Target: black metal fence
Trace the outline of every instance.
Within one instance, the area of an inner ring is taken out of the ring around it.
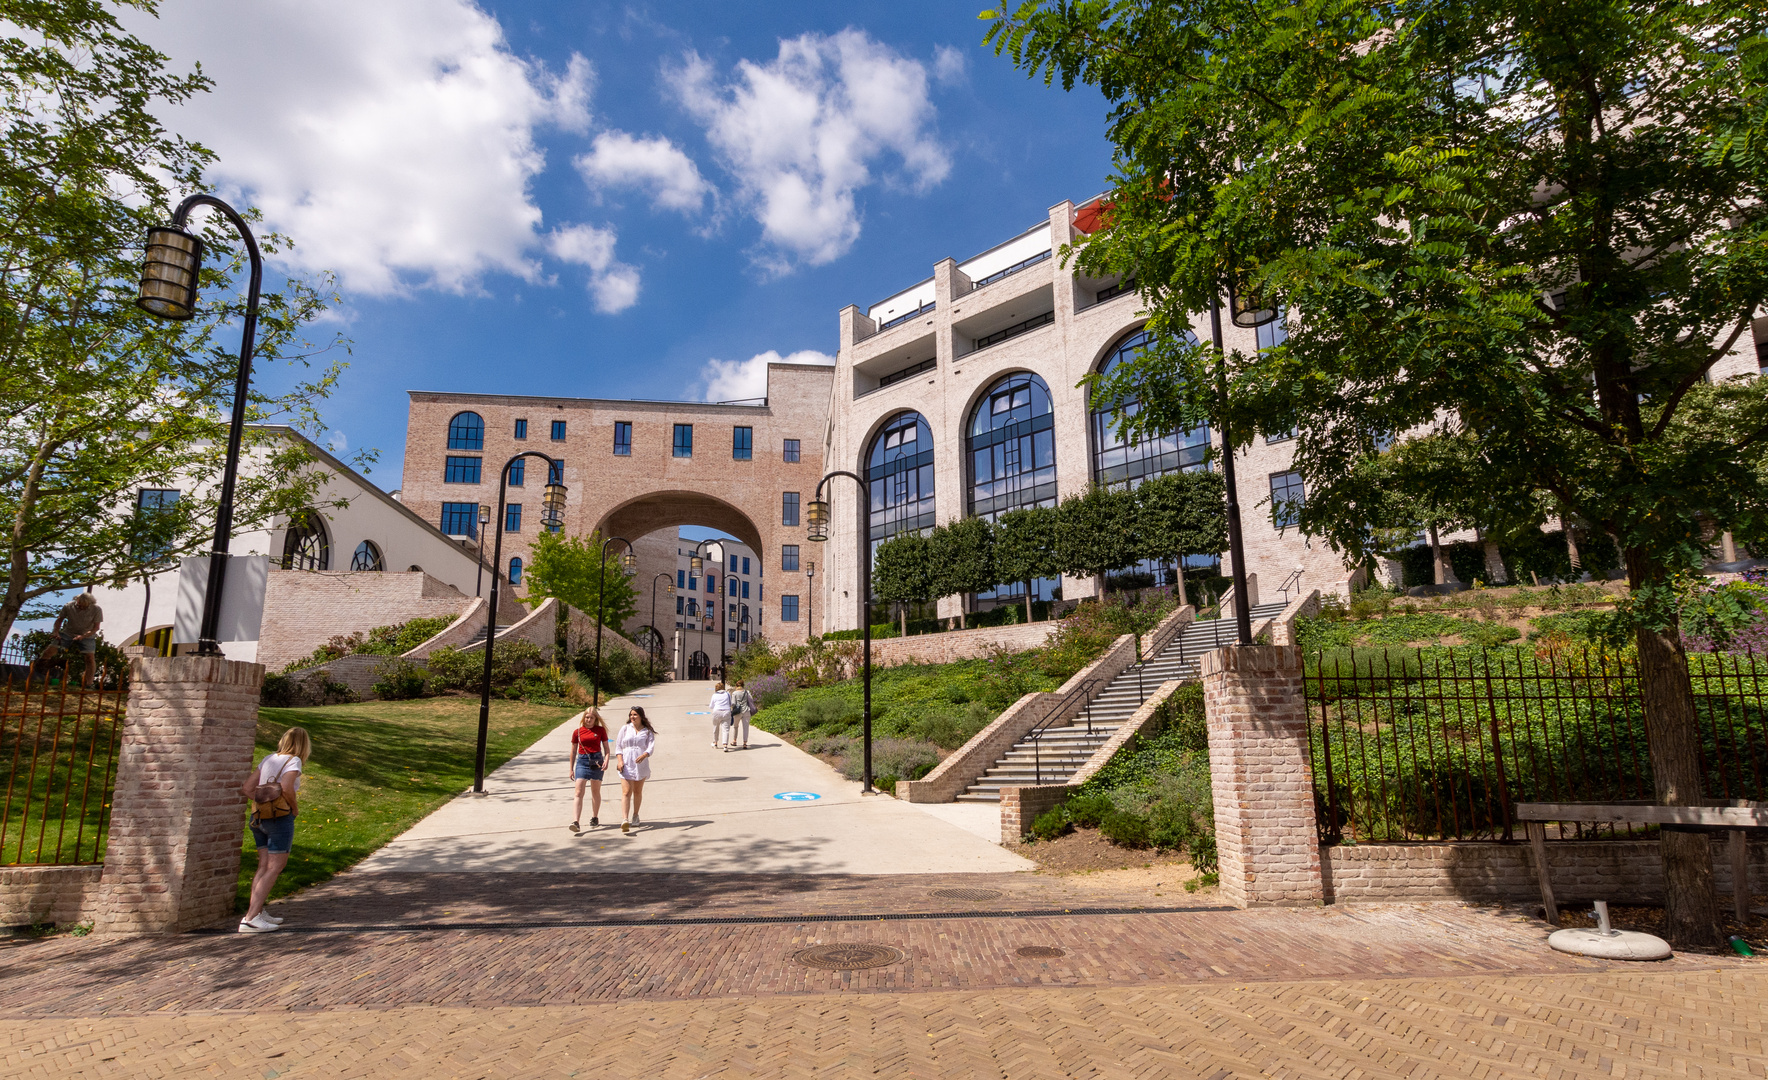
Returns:
[[[1504,648],[1330,650],[1308,658],[1305,675],[1321,841],[1515,840],[1520,834],[1511,810],[1516,802],[1612,802],[1653,800],[1653,785],[1636,664],[1626,656],[1599,650]],[[1700,731],[1703,796],[1713,800],[1768,798],[1768,657],[1717,653],[1690,657]],[[1551,835],[1560,840],[1644,836],[1645,830],[1599,823],[1564,823]]]
[[[75,656],[68,662],[8,670],[0,693],[0,865],[76,865],[102,862],[109,824],[117,756],[127,695],[126,689],[85,689],[80,685],[84,658]]]

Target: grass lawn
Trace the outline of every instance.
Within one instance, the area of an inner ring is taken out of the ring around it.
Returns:
[[[282,733],[290,726],[306,727],[315,745],[303,782],[293,854],[272,895],[279,897],[324,880],[358,862],[471,785],[479,709],[478,698],[444,697],[400,702],[379,701],[307,708],[262,708],[258,717],[255,760],[273,752]],[[497,768],[568,717],[573,709],[492,700],[486,771]],[[257,860],[249,829],[245,829],[238,896],[243,911]]]

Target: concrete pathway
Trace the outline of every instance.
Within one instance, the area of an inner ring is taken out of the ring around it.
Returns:
[[[725,753],[712,748],[709,682],[662,683],[611,701],[602,713],[615,732],[633,704],[643,706],[660,734],[640,814],[642,825],[624,836],[620,831],[619,784],[612,774],[603,787],[602,828],[590,830],[587,794],[580,836],[570,833],[572,785],[568,779],[569,721],[486,778],[487,796],[456,798],[359,865],[358,872],[570,872],[876,874],[1011,872],[1035,869],[1032,863],[998,846],[998,815],[992,828],[976,814],[952,820],[885,796],[864,797],[824,762],[759,729],[751,729],[750,750]]]

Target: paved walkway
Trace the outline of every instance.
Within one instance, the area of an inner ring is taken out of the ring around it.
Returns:
[[[610,702],[603,714],[616,732],[631,705],[642,705],[660,732],[641,812],[641,828],[621,834],[617,781],[604,784],[603,828],[589,831],[587,795],[581,836],[569,833],[571,786],[568,775],[569,722],[488,776],[486,798],[456,798],[361,864],[365,872],[580,872],[592,870],[667,873],[909,874],[1030,871],[1032,864],[998,846],[998,815],[975,815],[933,814],[886,796],[864,797],[825,763],[768,733],[751,728],[750,750],[726,753],[711,748],[710,682],[663,683]]]

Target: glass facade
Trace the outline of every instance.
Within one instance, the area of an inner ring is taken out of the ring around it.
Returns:
[[[1182,432],[1143,437],[1131,443],[1118,434],[1114,416],[1120,410],[1132,416],[1139,411],[1139,402],[1132,399],[1090,412],[1092,443],[1094,447],[1094,481],[1102,486],[1125,483],[1133,487],[1145,479],[1173,472],[1205,468],[1210,434],[1207,425]],[[1120,341],[1107,356],[1099,370],[1102,375],[1109,373],[1121,364],[1134,358],[1152,339],[1145,331],[1137,330]]]
[[[1005,376],[992,386],[975,408],[965,445],[970,474],[969,513],[991,519],[1008,510],[1055,505],[1057,500],[1052,400],[1046,384],[1040,377],[1026,372]]]
[[[867,458],[866,479],[870,489],[871,507],[869,538],[874,545],[898,534],[932,528],[937,522],[935,514],[933,445],[929,425],[921,414],[912,411],[897,414],[888,421],[874,438]]]

